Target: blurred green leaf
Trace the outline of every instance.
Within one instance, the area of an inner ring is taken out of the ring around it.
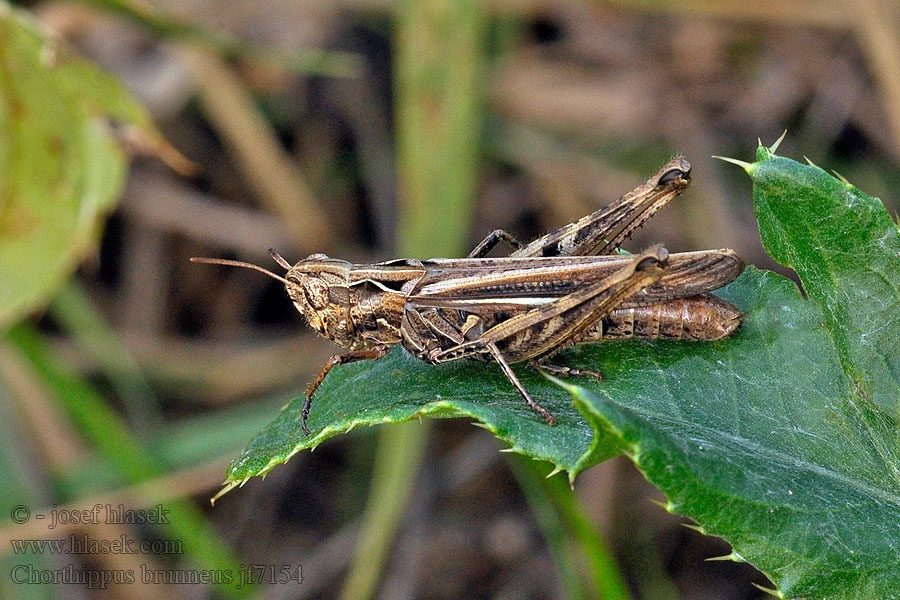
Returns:
[[[113,78],[84,61],[71,56],[64,49],[44,35],[29,16],[0,1],[0,327],[8,325],[47,302],[96,242],[100,221],[120,197],[128,161],[111,134],[110,122],[137,128],[151,138],[157,137],[143,108]]]
[[[134,484],[164,475],[165,469],[139,440],[135,439],[117,413],[93,386],[74,373],[31,325],[21,322],[6,331],[4,339],[26,361],[84,436],[113,467],[124,480]],[[182,559],[205,569],[212,569],[224,573],[237,573],[241,568],[220,536],[199,508],[188,499],[175,499],[166,503],[168,523],[161,533],[173,540],[179,540],[185,545]],[[249,586],[243,586],[239,578],[223,582],[218,590],[230,597],[243,597],[252,592]]]

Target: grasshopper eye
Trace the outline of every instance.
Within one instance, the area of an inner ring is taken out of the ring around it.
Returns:
[[[303,286],[304,295],[309,305],[315,309],[325,309],[329,304],[329,289],[327,284],[319,279],[308,278],[303,282]]]
[[[659,185],[674,181],[678,179],[690,180],[690,170],[685,171],[680,169],[675,168],[667,171],[659,178],[658,183]]]

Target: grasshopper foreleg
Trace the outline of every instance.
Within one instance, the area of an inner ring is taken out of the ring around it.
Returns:
[[[379,345],[370,349],[353,351],[347,353],[334,355],[330,357],[314,380],[310,384],[305,393],[305,400],[301,412],[301,428],[306,435],[310,435],[310,432],[306,425],[311,405],[311,399],[313,395],[333,367],[363,360],[373,360],[385,356],[391,347],[387,345]]]

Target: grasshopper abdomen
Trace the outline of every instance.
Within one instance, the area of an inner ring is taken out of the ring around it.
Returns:
[[[737,307],[715,296],[705,294],[654,304],[613,310],[594,328],[577,342],[582,343],[597,342],[607,340],[630,339],[705,341],[712,341],[726,337],[735,331],[741,323],[742,314]]]

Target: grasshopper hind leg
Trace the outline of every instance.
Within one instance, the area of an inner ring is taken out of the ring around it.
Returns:
[[[503,230],[497,229],[492,232],[487,236],[469,253],[468,258],[482,258],[488,254],[500,241],[504,241],[510,245],[514,250],[518,250],[523,247],[523,244],[510,234]]]
[[[548,410],[536,402],[517,377],[495,342],[482,339],[466,341],[465,334],[471,329],[480,332],[480,319],[476,318],[466,320],[462,331],[457,332],[458,341],[445,339],[445,344],[453,344],[448,348],[443,349],[437,340],[443,339],[434,334],[450,335],[444,328],[453,325],[446,321],[438,326],[437,319],[441,315],[436,311],[419,311],[408,307],[404,314],[403,345],[408,351],[421,360],[431,364],[438,364],[465,357],[480,360],[490,360],[487,354],[497,362],[506,376],[531,409],[541,417],[549,426],[556,425],[556,420]],[[460,351],[455,356],[453,351]]]
[[[517,377],[497,346],[494,342],[487,342],[486,347],[492,356],[500,366],[504,373],[515,388],[533,411],[543,418],[547,425],[552,426],[556,425],[556,420],[550,412],[544,407],[533,399],[531,395]]]

